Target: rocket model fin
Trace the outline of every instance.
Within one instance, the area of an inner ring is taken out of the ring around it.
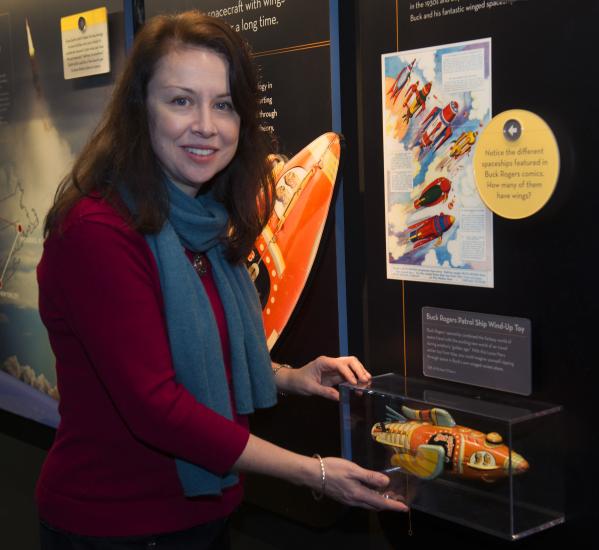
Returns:
[[[412,420],[418,420],[431,423],[438,426],[447,427],[454,427],[456,424],[450,413],[445,410],[440,408],[436,408],[424,410],[419,410],[411,409],[403,405],[402,410],[403,414],[408,418]]]
[[[387,404],[386,408],[387,416],[386,418],[387,422],[402,422],[402,423],[407,421],[407,418],[402,415],[389,406]]]
[[[392,465],[401,467],[410,473],[422,479],[428,480],[433,479],[440,475],[444,468],[445,451],[441,446],[433,445],[420,445],[417,450],[415,455],[405,452],[399,452],[394,454],[391,459]]]
[[[439,408],[433,408],[431,411],[431,415],[433,419],[433,423],[436,425],[446,427],[454,427],[456,424],[450,413],[443,409]]]

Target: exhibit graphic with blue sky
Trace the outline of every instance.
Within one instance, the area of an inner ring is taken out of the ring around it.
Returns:
[[[479,134],[491,119],[491,39],[478,40],[386,54],[382,55],[382,105],[385,189],[387,278],[395,279],[488,287],[493,287],[493,261],[492,214],[481,201],[472,174],[472,154]]]
[[[39,317],[36,267],[42,252],[44,219],[60,181],[68,172],[78,152],[82,148],[99,119],[113,86],[113,73],[68,81],[64,80],[62,61],[60,17],[97,7],[95,3],[58,1],[35,11],[12,0],[0,0],[0,408],[52,425],[58,422],[57,404],[58,396],[53,356],[45,329]],[[113,67],[121,66],[124,55],[124,38],[122,2],[107,2],[111,39],[111,62]]]

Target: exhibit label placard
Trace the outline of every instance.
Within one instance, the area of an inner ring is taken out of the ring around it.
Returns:
[[[523,395],[530,395],[532,391],[531,358],[531,324],[529,319],[430,307],[422,307],[423,374],[430,377],[468,384]]]
[[[476,184],[481,197],[489,209],[504,218],[517,219],[528,217],[542,209],[554,192],[559,174],[560,158],[556,140],[550,128],[542,118],[531,112],[519,109],[514,109],[502,113],[494,117],[482,133],[474,157],[474,172]]]
[[[110,71],[110,62],[108,32],[108,17],[106,7],[75,14],[61,18],[61,29],[64,78],[69,79],[77,78],[106,73]]]

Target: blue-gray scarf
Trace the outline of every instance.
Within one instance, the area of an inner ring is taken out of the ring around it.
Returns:
[[[177,380],[201,403],[227,418],[233,419],[219,333],[210,301],[198,276],[185,254],[183,247],[195,252],[204,252],[210,261],[215,282],[225,311],[230,343],[235,405],[239,414],[250,414],[257,408],[269,407],[276,403],[276,394],[269,353],[266,345],[259,301],[256,290],[244,265],[233,265],[225,259],[222,238],[227,229],[228,215],[225,207],[208,193],[192,199],[167,180],[170,208],[169,219],[158,234],[146,235],[146,240],[157,262],[165,307],[171,353]],[[231,473],[221,477],[185,460],[176,459],[177,471],[186,496],[217,495],[225,488],[238,483],[237,474]]]

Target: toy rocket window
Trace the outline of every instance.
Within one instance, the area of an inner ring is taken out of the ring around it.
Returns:
[[[469,466],[479,469],[488,469],[495,468],[496,464],[495,459],[493,455],[485,451],[479,451],[474,453],[471,457],[469,462]]]

